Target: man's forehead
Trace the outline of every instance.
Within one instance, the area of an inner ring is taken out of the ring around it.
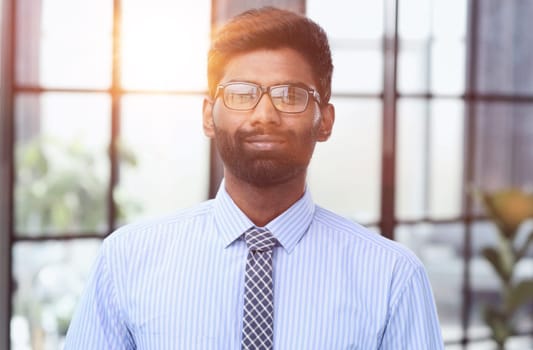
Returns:
[[[281,48],[279,49],[260,49],[238,54],[230,58],[225,65],[223,74],[219,83],[225,83],[231,81],[246,81],[265,86],[280,84],[294,84],[315,87],[314,74],[311,66],[304,57],[296,50],[289,48]]]

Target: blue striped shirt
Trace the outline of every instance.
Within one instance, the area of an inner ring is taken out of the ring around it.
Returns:
[[[68,330],[65,349],[239,349],[241,338],[244,280],[247,249],[241,235],[254,225],[235,204],[222,185],[215,199],[163,219],[124,226],[104,240],[89,282]],[[273,253],[274,307],[274,349],[388,349],[392,350],[415,349],[444,349],[431,289],[423,264],[409,251],[400,245],[315,205],[307,190],[303,197],[289,209],[266,225],[280,243]]]

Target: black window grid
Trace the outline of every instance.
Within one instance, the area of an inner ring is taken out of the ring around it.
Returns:
[[[120,98],[126,93],[186,95],[205,95],[204,91],[181,91],[125,90],[120,87],[120,66],[118,60],[120,56],[120,26],[121,0],[114,0],[112,81],[110,89],[59,89],[16,85],[15,78],[17,41],[16,24],[16,8],[17,0],[7,0],[8,17],[8,50],[3,59],[6,84],[0,111],[6,129],[2,159],[8,175],[6,188],[1,188],[7,199],[6,211],[8,243],[12,247],[19,242],[66,241],[89,239],[102,239],[116,229],[116,207],[113,197],[113,191],[119,180],[117,140],[120,132]],[[107,200],[108,211],[106,232],[64,232],[60,235],[45,233],[35,236],[26,235],[22,232],[15,232],[14,209],[15,164],[14,159],[15,130],[14,99],[18,93],[31,93],[40,94],[45,92],[106,93],[111,97],[111,134],[109,158],[110,166]],[[429,101],[436,99],[447,99],[463,101],[466,107],[466,142],[464,152],[465,157],[463,186],[474,181],[475,172],[474,165],[476,150],[476,124],[479,117],[476,108],[478,102],[503,102],[515,104],[533,104],[533,95],[491,94],[479,94],[471,83],[477,81],[475,65],[478,59],[477,44],[478,40],[479,0],[468,0],[467,75],[467,84],[465,93],[457,95],[427,93],[400,93],[397,86],[399,42],[398,27],[398,4],[400,0],[384,0],[385,18],[385,34],[382,42],[383,58],[383,92],[375,94],[355,93],[339,93],[332,95],[337,98],[360,99],[380,99],[383,104],[381,196],[380,218],[379,222],[368,222],[363,224],[379,227],[381,234],[394,240],[394,229],[400,225],[417,225],[422,223],[439,224],[461,223],[465,229],[464,236],[461,314],[461,326],[463,336],[459,339],[445,341],[445,345],[461,345],[465,348],[472,343],[489,340],[489,336],[475,337],[466,336],[470,324],[471,292],[471,278],[470,263],[472,248],[472,224],[487,218],[473,214],[473,199],[466,194],[463,198],[463,214],[458,217],[442,220],[425,217],[414,220],[397,220],[395,209],[396,141],[397,105],[399,100],[405,98]],[[214,190],[220,178],[218,159],[212,154],[210,172],[210,196],[214,195]],[[7,280],[8,290],[13,290],[13,276]],[[516,335],[533,336],[533,330]],[[12,261],[10,257],[8,267],[12,272]],[[6,314],[12,315],[12,309],[10,305]]]

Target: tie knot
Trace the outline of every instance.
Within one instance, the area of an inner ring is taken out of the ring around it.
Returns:
[[[259,228],[255,227],[245,233],[244,238],[248,247],[252,251],[257,251],[264,252],[272,249],[277,243],[277,241],[270,231],[264,228]]]

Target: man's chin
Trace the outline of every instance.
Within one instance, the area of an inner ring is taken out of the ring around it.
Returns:
[[[249,166],[245,168],[233,169],[238,171],[232,171],[236,177],[245,182],[257,187],[270,187],[279,185],[290,181],[294,178],[305,172],[306,166],[285,165],[281,165],[271,160],[266,160],[255,160],[253,166]]]

